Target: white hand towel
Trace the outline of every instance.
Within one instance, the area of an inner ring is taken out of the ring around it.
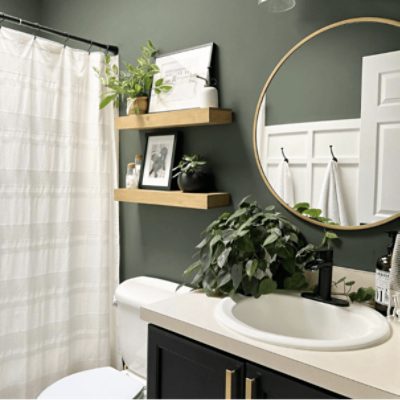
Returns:
[[[322,215],[341,225],[349,225],[349,220],[348,220],[343,197],[343,193],[337,162],[331,159],[327,168],[322,187],[319,201],[318,208],[322,210]]]
[[[278,183],[276,189],[277,194],[289,205],[292,206],[294,205],[294,188],[293,181],[289,165],[289,163],[282,160],[279,165],[278,178]]]

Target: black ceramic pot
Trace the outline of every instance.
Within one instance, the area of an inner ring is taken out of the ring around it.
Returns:
[[[192,173],[181,173],[178,177],[177,183],[179,188],[184,192],[203,192],[203,193],[211,191],[213,188],[213,178],[212,174],[206,171],[199,171]]]

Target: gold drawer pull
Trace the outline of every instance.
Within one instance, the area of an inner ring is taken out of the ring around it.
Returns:
[[[225,399],[228,400],[232,399],[232,382],[235,371],[226,369],[225,376]]]
[[[253,393],[253,385],[255,381],[255,379],[246,378],[245,383],[245,399],[252,399]]]

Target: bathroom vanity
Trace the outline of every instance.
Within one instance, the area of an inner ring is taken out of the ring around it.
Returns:
[[[149,329],[148,390],[148,398],[211,398],[256,398],[297,398],[310,399],[343,398],[341,396],[318,387],[265,367],[250,362],[246,360],[224,352],[155,326],[150,324]]]
[[[269,344],[237,333],[221,325],[215,317],[215,310],[222,299],[209,297],[199,292],[192,292],[164,301],[142,307],[140,316],[150,323],[149,329],[148,392],[150,397],[219,398],[229,397],[276,398],[398,398],[400,394],[400,372],[397,367],[400,363],[400,324],[391,323],[391,337],[383,343],[372,347],[355,350],[332,351],[304,350]]]

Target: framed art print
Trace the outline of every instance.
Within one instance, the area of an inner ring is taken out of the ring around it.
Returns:
[[[214,47],[214,43],[209,43],[203,45],[162,55],[156,56],[155,62],[161,71],[153,77],[153,85],[160,78],[164,78],[164,84],[173,86],[168,93],[155,94],[153,86],[150,98],[149,112],[160,112],[201,107],[200,106],[199,92],[204,88],[205,82],[200,77],[210,81],[210,71],[212,60],[212,55]]]
[[[143,165],[139,183],[139,187],[145,189],[171,190],[172,182],[172,170],[175,160],[178,136],[178,132],[173,133],[147,133]]]

